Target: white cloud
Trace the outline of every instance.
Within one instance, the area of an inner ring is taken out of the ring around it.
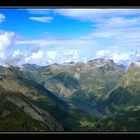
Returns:
[[[0,35],[0,58],[3,59],[4,59],[5,55],[6,51],[5,53],[6,49],[7,49],[13,45],[15,37],[15,33],[13,32],[2,32]]]
[[[10,57],[8,57],[3,61],[5,62],[12,63],[17,65],[18,64],[20,65],[26,63],[38,64],[40,65],[44,64],[45,59],[44,54],[45,53],[41,50],[35,51],[36,52],[32,51],[31,51],[24,53],[23,51],[19,50],[15,50]]]
[[[112,59],[115,63],[119,63],[123,62],[121,63],[128,61],[128,62],[131,61],[131,54],[126,53],[128,52],[124,53],[113,52],[106,50],[99,50],[96,54],[97,58]]]
[[[107,18],[119,16],[126,16],[130,15],[128,16],[132,15],[136,16],[137,14],[139,17],[140,11],[139,9],[55,9],[54,12],[61,15],[73,18],[82,20],[87,21],[87,20],[90,21],[96,21],[96,19],[105,18]]]
[[[96,54],[96,56],[100,58],[101,56],[101,58],[105,58],[109,56],[110,58],[111,52],[107,50],[99,50]]]
[[[139,26],[140,24],[140,16],[133,17],[133,16],[128,18],[126,17],[118,16],[114,17],[116,16],[113,17],[96,19],[93,25],[94,28],[99,29],[100,29],[100,31],[103,29],[108,29],[112,28],[112,32],[113,31],[117,29],[118,31],[123,28],[125,28],[123,29],[132,27],[136,26]]]
[[[38,59],[42,58],[44,54],[42,50],[37,51],[39,52],[34,52],[31,57],[33,59]]]
[[[95,45],[95,41],[91,40],[83,39],[79,38],[73,39],[57,39],[53,38],[55,39],[42,39],[30,40],[18,41],[15,43],[20,44],[24,44],[35,45],[39,45],[41,47],[48,47],[46,46],[50,47],[48,46],[57,47],[54,49],[66,49],[77,48],[75,49],[80,48],[80,49],[82,48],[93,46]]]
[[[3,61],[7,63],[19,64],[24,63],[24,60],[26,56],[27,55],[19,50],[15,50],[12,54],[12,55],[10,58],[8,57]]]
[[[17,43],[18,45],[23,44],[21,45],[26,44],[36,46],[40,46],[40,49],[43,50],[44,54],[44,57],[42,57],[42,62],[40,57],[40,64],[42,65],[46,65],[52,63],[60,63],[74,61],[81,61],[79,60],[84,59],[85,61],[85,57],[80,58],[80,53],[83,53],[81,52],[86,51],[85,56],[88,51],[88,49],[92,48],[95,44],[93,40],[82,39],[78,38],[74,39],[67,39],[56,38],[52,39],[46,39],[30,40],[18,41]],[[36,63],[37,62],[33,60],[35,59],[30,59],[32,58],[30,54],[26,59],[25,63],[26,62]]]
[[[44,53],[42,50],[38,50],[37,52],[34,52],[29,55],[25,58],[25,63],[31,63],[38,64],[42,64],[43,62],[44,60],[45,62]]]
[[[80,59],[80,54],[78,53],[81,53],[77,50],[66,50],[62,52],[60,50],[59,55],[57,61],[58,59],[58,63],[60,61],[62,63],[74,61],[75,62],[80,61],[81,57]]]
[[[53,19],[53,17],[49,17],[41,16],[39,17],[29,17],[30,20],[32,20],[45,23],[50,23]]]
[[[51,59],[55,59],[57,57],[58,53],[58,51],[47,51],[46,56],[47,54],[47,58]]]
[[[20,53],[21,55],[20,50],[15,50],[12,55],[12,57],[15,57],[19,55]]]
[[[105,19],[100,19],[96,25],[96,28],[90,33],[81,37],[81,39],[85,39],[94,40],[98,45],[95,46],[99,48],[101,45],[102,49],[101,48],[96,51],[102,50],[108,50],[112,53],[117,52],[115,53],[124,54],[127,52],[132,52],[139,51],[140,49],[140,45],[139,47],[140,41],[140,18],[139,16],[127,17],[114,17],[116,16]],[[119,61],[119,59],[124,59],[128,57],[125,55],[123,56],[114,56],[114,59]],[[107,53],[109,52],[105,52],[103,53]]]
[[[10,46],[11,46],[11,45],[13,42],[14,37],[15,33],[13,32],[2,32],[4,33],[0,34],[0,50],[4,48],[6,48]]]
[[[0,13],[0,23],[4,22],[6,17],[5,16],[5,15]]]
[[[114,62],[118,63],[122,61],[123,63],[123,61],[127,61],[130,60],[130,56],[127,54],[122,53],[124,54],[118,54],[114,53],[112,56],[112,58],[114,61]]]
[[[113,20],[115,20],[115,24],[117,21],[119,24],[123,22],[123,23],[126,21],[121,17],[126,16],[139,16],[140,14],[140,9],[25,9],[27,10],[29,14],[43,15],[56,14],[63,16],[69,17],[72,18],[79,20],[88,21],[94,22],[99,20],[101,19],[103,19],[101,20],[106,19],[104,20],[112,18],[112,21],[114,22]],[[127,21],[131,23],[136,22],[132,20],[127,19],[129,20],[126,20]],[[114,19],[113,19],[114,17],[118,17],[118,19]]]
[[[58,51],[47,51],[46,57],[46,61],[48,61],[48,63],[61,63],[75,61],[79,61],[80,60],[80,56],[78,51],[76,50],[60,50]]]

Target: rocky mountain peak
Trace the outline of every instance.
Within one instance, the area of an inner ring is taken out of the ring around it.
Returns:
[[[112,61],[114,60],[107,59],[109,60],[103,59],[99,58],[101,59],[96,59],[88,61],[87,64],[92,67],[95,68],[99,68],[104,67],[109,68],[110,66],[110,68],[114,66],[116,64]]]
[[[11,63],[4,63],[3,66],[7,68],[12,67],[17,67],[17,66]]]

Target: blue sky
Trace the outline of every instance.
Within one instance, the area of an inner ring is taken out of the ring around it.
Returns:
[[[140,60],[140,10],[138,9],[0,9],[0,63],[2,64],[7,62],[19,65],[26,63],[34,63],[40,65],[46,65],[54,63],[61,63],[74,61],[75,62],[82,61],[86,62],[86,61],[91,59],[98,58],[113,59],[117,63],[128,63]]]

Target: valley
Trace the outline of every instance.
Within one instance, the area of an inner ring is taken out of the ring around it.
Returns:
[[[140,94],[139,81],[140,71],[139,62],[133,63],[129,66],[127,70],[114,63],[112,60],[96,59],[83,63],[75,63],[73,62],[60,65],[56,64],[45,66],[41,66],[29,64],[25,64],[19,67],[14,65],[2,66],[0,68],[0,98],[1,102],[0,107],[1,112],[0,119],[0,130],[5,131],[12,129],[12,131],[58,131],[56,132],[65,131],[133,131],[138,130],[139,117],[135,117],[134,113],[139,115],[140,109]],[[11,128],[12,124],[18,117],[15,127]],[[125,119],[126,116],[129,119]]]

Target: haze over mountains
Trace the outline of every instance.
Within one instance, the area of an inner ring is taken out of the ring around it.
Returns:
[[[131,131],[140,130],[139,124],[140,118],[139,119],[140,107],[140,88],[139,84],[140,80],[140,62],[133,62],[126,70],[123,65],[119,65],[108,59],[95,59],[89,61],[86,63],[79,62],[75,63],[74,62],[62,64],[54,64],[46,66],[41,66],[33,64],[25,64],[20,67],[11,64],[7,64],[4,66],[0,66],[0,130],[3,131]],[[132,114],[138,114],[136,116]]]

